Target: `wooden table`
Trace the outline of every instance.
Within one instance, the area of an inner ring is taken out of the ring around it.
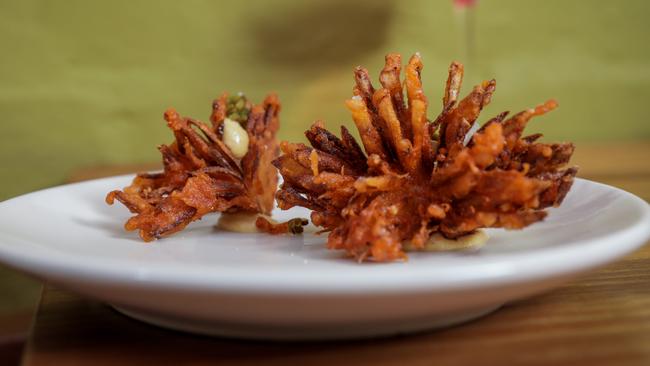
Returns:
[[[650,365],[650,244],[619,261],[545,294],[515,302],[484,318],[457,327],[415,335],[365,341],[291,344],[242,341],[204,337],[161,329],[127,318],[101,303],[46,285],[32,331],[23,355],[23,365],[137,365],[150,364],[307,365],[311,364],[324,365],[350,364],[359,365],[427,365],[431,364],[458,365],[492,364],[553,365]],[[576,153],[575,161],[582,167],[581,176],[620,186],[650,200],[650,143],[583,147]],[[76,172],[70,180],[79,180],[148,168],[152,165],[143,166],[95,167]]]

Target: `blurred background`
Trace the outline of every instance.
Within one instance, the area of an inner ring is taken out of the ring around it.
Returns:
[[[508,110],[517,111],[556,97],[561,107],[549,115],[534,121],[534,130],[544,132],[548,140],[573,140],[580,146],[620,146],[619,150],[636,149],[639,166],[645,164],[650,128],[645,107],[650,99],[650,50],[648,46],[650,3],[644,0],[606,1],[550,0],[544,1],[484,0],[467,10],[462,4],[473,2],[372,0],[366,1],[330,0],[304,2],[292,0],[260,1],[49,1],[0,1],[0,110],[2,114],[0,138],[0,201],[31,191],[64,183],[84,169],[156,162],[159,158],[156,145],[172,140],[161,113],[173,105],[181,114],[207,120],[213,99],[223,91],[242,91],[258,102],[270,90],[278,93],[283,103],[280,138],[301,140],[303,131],[313,120],[322,119],[330,126],[351,123],[343,102],[351,93],[353,67],[363,65],[377,76],[387,52],[401,52],[405,59],[418,50],[424,58],[423,82],[434,113],[440,106],[448,65],[453,59],[466,63],[465,91],[483,79],[497,78],[497,91],[483,118]],[[38,297],[39,284],[9,269],[0,267],[0,327],[18,329],[25,326]]]

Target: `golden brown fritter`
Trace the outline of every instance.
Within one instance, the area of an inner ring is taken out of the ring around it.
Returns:
[[[559,205],[570,188],[577,168],[562,169],[575,149],[572,143],[550,144],[538,143],[539,134],[522,137],[523,130],[530,119],[556,108],[558,103],[551,101],[507,118],[507,111],[489,120],[469,139],[468,134],[482,110],[490,101],[496,86],[495,80],[486,81],[477,86],[463,99],[458,98],[463,76],[463,65],[455,62],[450,65],[441,112],[433,121],[427,119],[428,102],[422,90],[421,73],[423,66],[419,53],[412,56],[406,66],[404,82],[400,80],[402,63],[400,54],[389,54],[379,79],[382,88],[375,89],[365,69],[358,67],[354,73],[353,97],[346,102],[361,138],[363,149],[343,126],[340,138],[325,129],[321,122],[315,122],[305,134],[312,145],[283,142],[281,148],[283,155],[274,161],[285,180],[275,197],[283,210],[299,205],[310,209],[313,223],[329,232],[328,248],[342,249],[358,260],[386,261],[405,258],[403,244],[409,242],[414,248],[422,248],[432,235],[438,233],[447,238],[457,238],[487,227],[520,229],[546,217],[546,207]]]
[[[138,230],[143,241],[154,240],[181,230],[190,223],[211,212],[245,212],[270,214],[274,206],[274,195],[277,185],[277,170],[270,163],[278,156],[279,150],[275,136],[279,126],[280,102],[275,94],[268,95],[262,104],[253,106],[241,95],[230,97],[225,93],[214,102],[209,125],[194,119],[180,116],[173,108],[165,112],[164,117],[176,140],[171,145],[162,145],[158,148],[162,152],[164,171],[152,174],[146,173],[138,174],[129,187],[108,193],[106,203],[112,204],[115,199],[121,202],[134,214],[125,224],[126,230]],[[223,124],[226,117],[238,122],[244,127],[249,139],[247,153],[238,160],[222,139],[224,130]]]

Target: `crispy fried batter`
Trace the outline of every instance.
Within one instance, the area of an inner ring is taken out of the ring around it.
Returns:
[[[106,202],[112,205],[116,199],[121,202],[134,214],[125,225],[126,231],[138,230],[143,241],[151,241],[180,231],[190,223],[211,212],[256,212],[269,215],[273,208],[275,191],[277,186],[277,172],[272,162],[280,154],[275,136],[279,126],[278,116],[280,105],[277,96],[271,94],[259,105],[253,106],[242,96],[229,97],[227,93],[213,102],[213,109],[210,118],[211,126],[199,121],[181,116],[171,107],[165,112],[164,117],[176,140],[170,145],[161,145],[159,149],[162,155],[164,168],[163,172],[154,174],[142,173],[137,175],[129,187],[111,192],[106,196]],[[222,140],[223,122],[226,116],[243,124],[249,136],[248,150],[241,160],[237,160]]]
[[[308,224],[308,220],[301,218],[297,218],[291,219],[285,222],[278,223],[274,222],[266,217],[262,216],[258,216],[255,223],[257,228],[261,231],[274,235],[287,233],[298,234],[303,233],[304,229],[303,227]]]
[[[311,222],[329,232],[328,248],[344,250],[358,260],[390,261],[405,258],[403,244],[408,243],[415,248],[422,248],[432,235],[439,234],[451,239],[463,236],[485,227],[520,229],[546,217],[546,207],[559,205],[569,190],[578,169],[563,169],[575,149],[572,143],[549,144],[539,143],[540,134],[521,137],[528,120],[558,107],[554,100],[506,119],[507,111],[489,120],[465,143],[467,135],[484,107],[489,103],[496,87],[494,79],[476,86],[464,99],[458,99],[464,69],[462,64],[455,62],[450,65],[441,114],[431,122],[426,118],[428,103],[422,90],[421,73],[423,67],[419,53],[412,56],[405,68],[405,81],[400,82],[401,58],[399,54],[389,54],[380,76],[381,89],[373,87],[366,69],[359,67],[355,70],[355,85],[352,98],[345,102],[359,131],[367,159],[345,129],[340,139],[325,129],[321,121],[316,123],[305,133],[312,147],[299,144],[282,143],[284,155],[274,161],[285,181],[275,196],[283,210],[297,205],[312,209]],[[404,100],[403,85],[409,100]]]

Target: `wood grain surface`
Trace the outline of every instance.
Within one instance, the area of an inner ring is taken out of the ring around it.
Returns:
[[[106,305],[51,286],[45,286],[38,312],[23,357],[23,366],[57,365],[144,365],[148,364],[177,365],[340,365],[344,364],[365,365],[609,365],[650,365],[650,244],[617,262],[586,275],[550,292],[509,304],[492,314],[467,324],[433,332],[382,339],[348,342],[308,343],[275,343],[240,341],[197,336],[158,328],[125,317]],[[650,200],[650,143],[633,144],[604,146],[582,146],[577,150],[574,162],[582,167],[580,176],[618,186]],[[70,180],[80,180],[141,170],[155,169],[156,164],[138,166],[94,167],[76,172]]]

